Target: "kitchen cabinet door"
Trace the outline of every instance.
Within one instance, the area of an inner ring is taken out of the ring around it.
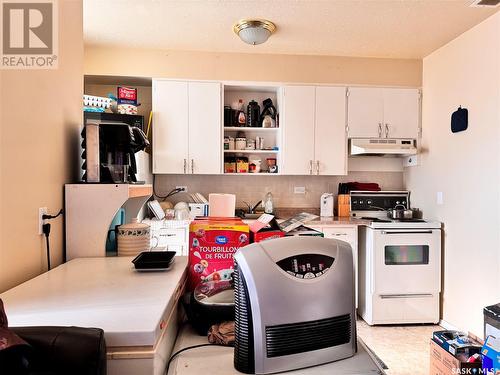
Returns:
[[[347,156],[346,121],[346,87],[316,87],[315,114],[315,173],[321,175],[345,175],[347,171],[347,164],[346,160]]]
[[[221,130],[221,87],[220,83],[212,82],[190,82],[188,87],[189,107],[189,152],[188,169],[187,173],[192,174],[220,174],[222,165],[221,156],[222,149],[221,142],[222,135]]]
[[[185,173],[188,159],[188,82],[155,80],[153,83],[152,107],[153,113],[153,173],[164,174],[180,174]]]
[[[418,135],[420,112],[420,97],[418,89],[399,89],[388,88],[383,89],[384,105],[384,123],[383,134],[389,138],[409,138],[416,139]]]
[[[283,131],[283,160],[282,173],[288,175],[308,175],[313,173],[314,159],[314,133],[315,111],[315,86],[285,86],[284,91],[283,102],[284,106]]]
[[[382,129],[384,104],[383,106],[383,93],[381,88],[349,88],[348,105],[348,134],[349,138],[378,138]]]

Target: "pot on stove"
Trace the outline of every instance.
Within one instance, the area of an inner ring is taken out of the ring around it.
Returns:
[[[388,210],[388,216],[389,218],[394,220],[411,219],[413,218],[413,210],[409,209],[407,209],[404,205],[398,204],[393,208]]]

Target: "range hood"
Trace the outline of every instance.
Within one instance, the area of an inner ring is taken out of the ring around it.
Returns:
[[[360,138],[358,139],[350,139],[350,155],[381,155],[404,156],[414,155],[417,154],[416,141],[415,139],[401,139],[379,138]]]

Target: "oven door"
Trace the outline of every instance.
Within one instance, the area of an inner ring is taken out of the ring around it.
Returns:
[[[441,231],[437,229],[384,229],[382,230],[374,230],[374,234],[372,288],[372,292],[383,298],[424,297],[440,292],[441,284],[440,280],[441,266]]]

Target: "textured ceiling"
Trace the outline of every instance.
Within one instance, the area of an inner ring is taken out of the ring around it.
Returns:
[[[500,9],[468,7],[472,0],[272,0],[265,1],[193,0],[176,1],[156,0],[84,0],[84,23],[85,43],[94,45],[139,47],[178,50],[189,50],[225,52],[269,53],[408,58],[422,58]],[[265,44],[257,46],[246,45],[232,32],[232,25],[240,19],[253,17],[269,19],[277,25],[278,29]]]

